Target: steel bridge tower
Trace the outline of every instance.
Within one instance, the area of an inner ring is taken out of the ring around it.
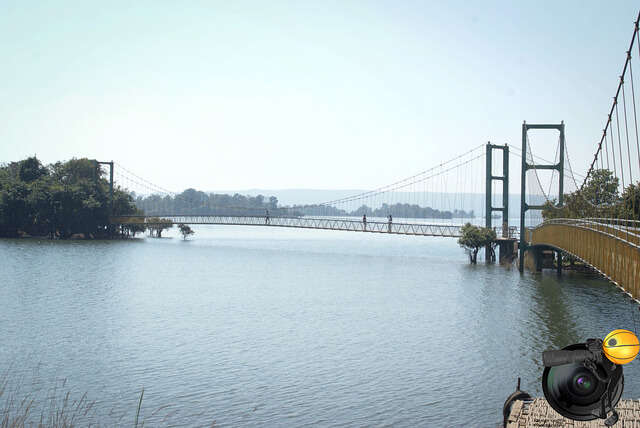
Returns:
[[[98,171],[101,165],[108,165],[110,170],[109,175],[109,215],[112,216],[114,215],[114,199],[113,195],[114,191],[114,162],[112,161],[108,162],[104,161],[100,161],[94,160],[96,167],[96,182],[99,176]],[[113,236],[114,233],[114,229],[113,225],[109,225],[109,235]]]
[[[563,120],[560,124],[528,124],[524,121],[522,127],[522,149],[521,156],[522,160],[521,179],[521,200],[520,223],[519,262],[519,271],[523,273],[524,267],[524,256],[527,249],[525,222],[525,215],[528,210],[542,210],[545,205],[530,205],[526,203],[526,175],[527,171],[532,169],[549,170],[557,170],[559,174],[558,186],[559,184],[558,208],[563,205],[564,165],[565,141],[565,128]],[[540,165],[527,163],[527,139],[529,129],[554,129],[559,131],[559,160],[557,164]],[[562,259],[561,254],[558,250],[558,272],[561,272]]]
[[[487,229],[492,227],[491,215],[494,211],[498,211],[502,212],[502,218],[503,236],[505,226],[508,226],[508,220],[509,202],[508,197],[509,185],[509,148],[507,144],[503,146],[499,145],[495,145],[488,142],[486,146],[486,197],[485,201],[486,211],[485,219]],[[503,170],[501,176],[494,176],[492,170],[492,154],[493,150],[502,150],[503,154],[503,161],[502,166]],[[492,181],[502,181],[502,207],[492,207]]]
[[[502,212],[502,237],[508,237],[509,233],[508,225],[509,207],[509,148],[506,143],[504,146],[491,144],[491,142],[487,142],[486,149],[486,175],[485,208],[485,228],[492,228],[492,212],[497,211]],[[492,207],[492,187],[493,181],[502,181],[502,207]],[[502,166],[502,175],[498,176],[493,176],[492,161],[493,150],[502,150],[503,159]],[[485,260],[489,261],[490,255],[488,246],[485,250]]]

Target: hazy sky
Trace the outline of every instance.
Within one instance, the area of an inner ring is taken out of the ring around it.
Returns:
[[[488,140],[520,146],[522,123],[566,122],[567,144],[574,164],[588,167],[613,97],[638,10],[638,1],[328,1],[220,1],[32,2],[0,0],[0,162],[14,161],[35,154],[46,163],[77,157],[112,159],[153,182],[170,189],[317,188],[372,188],[418,172]],[[535,148],[536,154],[553,158],[553,149],[542,144]]]

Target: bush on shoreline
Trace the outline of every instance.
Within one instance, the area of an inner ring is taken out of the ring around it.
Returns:
[[[45,236],[52,238],[68,239],[75,235],[82,234],[86,239],[108,237],[110,216],[109,184],[96,162],[85,158],[74,159],[45,166],[34,156],[24,160],[0,166],[0,237]],[[113,215],[130,215],[139,213],[130,195],[116,186],[113,196]]]

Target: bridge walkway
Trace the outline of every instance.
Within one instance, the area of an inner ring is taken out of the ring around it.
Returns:
[[[109,221],[113,224],[126,225],[143,224],[148,226],[159,223],[156,219],[160,218],[164,224],[219,225],[263,226],[314,229],[380,233],[406,235],[452,237],[461,237],[461,225],[436,224],[369,221],[365,223],[361,220],[327,217],[296,217],[276,216],[272,217],[260,216],[235,216],[213,215],[166,215],[164,216],[128,216],[112,217]]]

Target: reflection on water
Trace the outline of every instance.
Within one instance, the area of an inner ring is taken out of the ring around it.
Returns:
[[[142,386],[145,390],[143,409],[147,424],[209,425],[214,419],[221,426],[351,426],[374,425],[419,426],[496,426],[501,419],[502,404],[520,376],[526,391],[541,396],[541,351],[601,336],[616,328],[634,328],[632,301],[604,281],[569,273],[558,279],[554,273],[520,275],[516,269],[482,264],[472,267],[454,239],[255,227],[203,226],[185,243],[172,231],[169,238],[103,242],[0,241],[0,338],[0,373],[11,363],[12,379],[29,379],[37,367],[37,378],[44,383],[66,378],[66,387],[95,399],[100,419],[106,425],[132,420]],[[625,397],[640,397],[638,362],[625,367]],[[166,406],[154,416],[152,410]]]

